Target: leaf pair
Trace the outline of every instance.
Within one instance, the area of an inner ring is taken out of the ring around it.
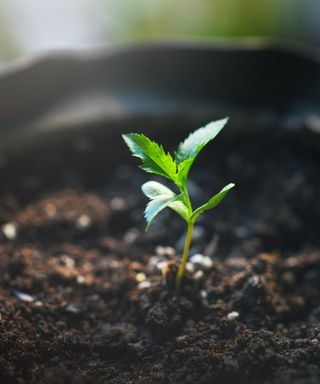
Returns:
[[[225,125],[228,119],[226,118],[209,124],[192,133],[179,145],[174,157],[163,149],[163,147],[142,134],[131,133],[122,136],[134,156],[140,158],[143,163],[139,166],[147,172],[156,174],[164,177],[175,183],[178,187],[181,193],[177,194],[162,184],[154,181],[149,181],[142,186],[142,190],[146,196],[150,199],[145,211],[145,217],[148,223],[147,228],[149,228],[153,220],[164,208],[169,207],[181,216],[187,223],[194,223],[200,214],[209,209],[213,208],[219,204],[234,185],[235,184],[229,184],[213,197],[205,204],[193,211],[189,197],[187,187],[187,180],[190,169],[199,152],[211,141],[215,138]]]
[[[153,220],[164,208],[169,207],[181,216],[185,221],[194,223],[199,216],[204,212],[217,206],[224,198],[227,194],[236,184],[231,183],[226,186],[218,193],[208,200],[209,201],[195,210],[191,215],[186,205],[181,200],[183,194],[177,195],[171,190],[159,182],[154,181],[150,181],[142,184],[142,191],[150,200],[145,211],[145,217],[148,223],[147,228],[149,228]]]
[[[207,143],[214,139],[224,126],[228,119],[227,118],[211,123],[189,135],[187,139],[180,144],[175,154],[175,159],[158,144],[142,134],[132,133],[123,135],[123,138],[134,156],[140,158],[142,163],[139,167],[147,172],[157,174],[167,178],[175,183],[179,186],[185,184],[189,171],[195,159],[199,153]]]

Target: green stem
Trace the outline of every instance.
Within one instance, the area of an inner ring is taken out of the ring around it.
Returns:
[[[183,252],[181,261],[178,272],[176,278],[176,291],[179,292],[180,288],[181,282],[185,274],[185,271],[188,258],[189,254],[191,241],[192,237],[193,227],[193,223],[188,222],[187,233]]]

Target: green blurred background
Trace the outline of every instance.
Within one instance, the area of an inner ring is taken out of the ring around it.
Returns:
[[[0,60],[2,64],[24,56],[45,51],[60,49],[97,47],[106,45],[149,40],[209,40],[225,38],[266,37],[283,40],[320,48],[320,0],[0,0]]]

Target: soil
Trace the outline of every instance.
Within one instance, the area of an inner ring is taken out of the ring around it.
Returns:
[[[116,143],[124,150],[116,157],[101,150],[106,143],[85,138],[67,143],[61,150],[44,148],[26,162],[3,162],[0,213],[1,232],[0,239],[0,383],[7,383],[233,383],[320,383],[320,241],[319,230],[320,208],[318,198],[320,191],[319,138],[309,133],[272,134],[267,133],[216,140],[200,157],[191,173],[190,191],[195,205],[202,203],[227,183],[235,182],[237,186],[219,207],[203,216],[196,227],[188,270],[181,295],[177,296],[169,287],[183,243],[185,224],[171,212],[163,212],[149,232],[144,231],[143,209],[146,201],[139,189],[144,181],[156,178],[139,170],[122,143]],[[108,163],[101,160],[108,155]]]

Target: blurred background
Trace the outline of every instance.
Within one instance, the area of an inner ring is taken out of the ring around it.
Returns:
[[[320,0],[315,0],[0,0],[0,65],[3,66],[13,60],[39,52],[60,49],[97,47],[105,45],[154,40],[206,40],[226,38],[265,37],[284,40],[315,47],[320,49]]]

